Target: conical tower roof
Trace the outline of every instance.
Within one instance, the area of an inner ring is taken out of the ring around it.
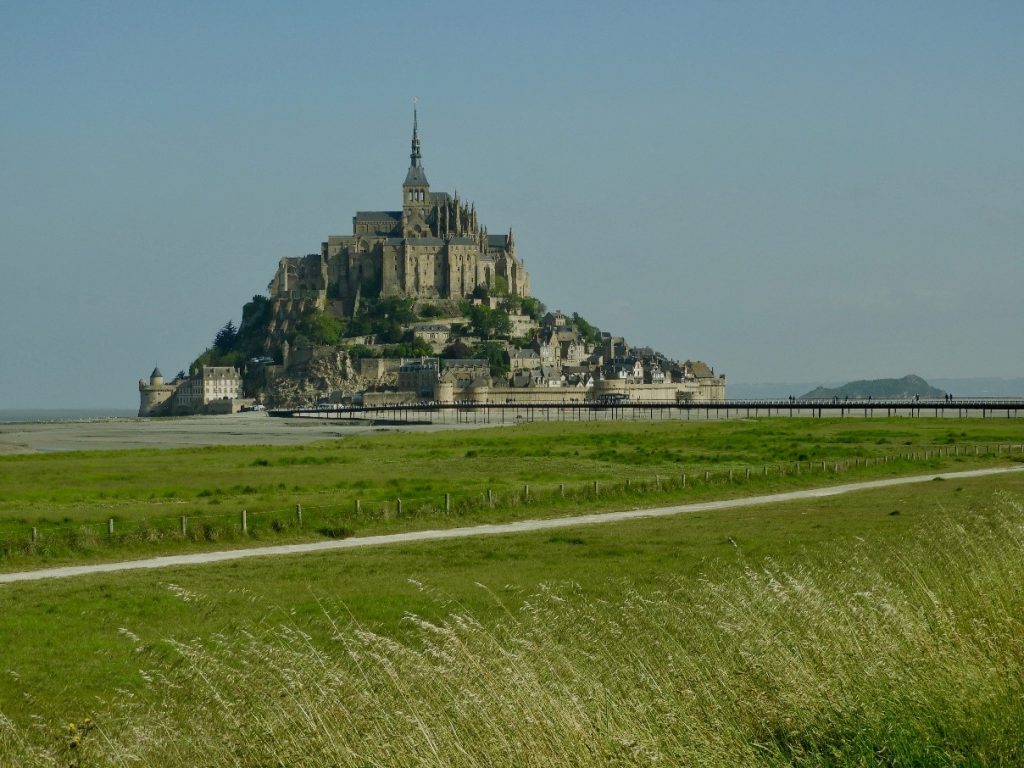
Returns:
[[[418,116],[416,108],[414,106],[414,126],[411,144],[410,165],[404,184],[406,186],[429,186],[424,169],[421,164],[421,149],[420,140],[418,134]]]

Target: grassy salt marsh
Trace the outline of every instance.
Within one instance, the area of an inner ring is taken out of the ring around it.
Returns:
[[[0,457],[0,570],[8,571],[57,564],[376,533],[730,497],[940,469],[965,468],[1021,459],[1020,452],[998,453],[998,446],[1021,445],[1024,433],[1018,421],[929,419],[831,420],[777,418],[715,422],[559,423],[429,434],[378,434],[300,446],[228,446],[166,450],[97,451]],[[246,509],[248,530],[242,535],[240,510]],[[300,527],[295,505],[301,505],[304,519]]]
[[[0,591],[0,615],[20,621],[0,638],[5,676],[0,698],[0,763],[23,765],[301,766],[858,765],[1016,765],[1024,761],[1024,608],[1019,585],[1024,566],[1024,480],[1009,476],[886,490],[816,502],[539,534],[312,557],[8,587]]]

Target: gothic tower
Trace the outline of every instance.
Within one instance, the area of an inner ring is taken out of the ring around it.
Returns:
[[[422,237],[431,235],[429,216],[432,205],[430,201],[429,186],[424,169],[421,164],[421,149],[418,131],[418,114],[414,106],[414,125],[411,144],[410,165],[403,186],[403,205],[402,228],[404,237]]]

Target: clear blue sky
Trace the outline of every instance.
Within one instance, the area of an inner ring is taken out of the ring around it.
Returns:
[[[187,365],[270,279],[280,257],[316,252],[327,235],[348,233],[355,210],[397,208],[408,157],[412,96],[419,96],[424,162],[432,186],[472,200],[490,232],[513,229],[540,299],[673,357],[705,359],[736,382],[839,380],[891,376],[1023,376],[1022,291],[1024,284],[1024,2],[359,3],[63,3],[6,1],[0,12],[0,408],[136,406],[135,382],[158,362],[168,376]]]

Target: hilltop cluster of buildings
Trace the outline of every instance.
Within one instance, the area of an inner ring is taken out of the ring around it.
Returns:
[[[291,349],[289,343],[304,320],[316,312],[342,319],[356,317],[365,299],[407,299],[431,318],[403,325],[401,330],[433,351],[435,355],[412,359],[388,358],[385,345],[372,335],[344,338],[343,345],[366,347],[357,359],[346,355],[335,387],[316,393],[316,399],[339,401],[353,398],[368,403],[429,401],[456,402],[711,401],[725,399],[725,378],[701,362],[675,362],[649,348],[631,348],[622,338],[596,332],[579,318],[552,311],[538,318],[536,301],[528,308],[530,280],[511,233],[492,235],[480,222],[475,206],[450,193],[432,191],[423,168],[417,117],[414,113],[410,163],[403,185],[401,210],[356,212],[351,235],[331,235],[322,243],[320,253],[281,259],[269,288],[270,310],[263,333],[265,351],[283,360],[277,365],[269,355],[249,360],[259,371],[257,387],[267,387],[287,376],[298,377],[319,354],[321,362],[332,355],[308,348]],[[140,384],[140,416],[230,412],[244,407],[242,376],[236,368],[206,366],[166,383],[158,370]],[[461,313],[474,305],[500,316],[504,328],[496,340],[474,337],[470,320]],[[489,344],[490,360],[467,358],[466,353],[485,339],[503,347],[502,365],[494,364],[495,344]],[[508,371],[504,376],[492,376],[497,369]],[[320,387],[332,387],[323,377]]]
[[[532,341],[522,346],[503,341],[506,375],[495,377],[488,359],[425,357],[409,360],[386,361],[382,374],[387,373],[388,361],[397,374],[395,386],[374,388],[361,394],[364,404],[418,401],[496,403],[519,402],[576,403],[590,401],[640,401],[651,402],[710,401],[724,399],[726,380],[703,362],[673,361],[647,347],[633,349],[621,338],[605,333],[590,342],[574,323],[574,319],[551,311],[533,325]]]

